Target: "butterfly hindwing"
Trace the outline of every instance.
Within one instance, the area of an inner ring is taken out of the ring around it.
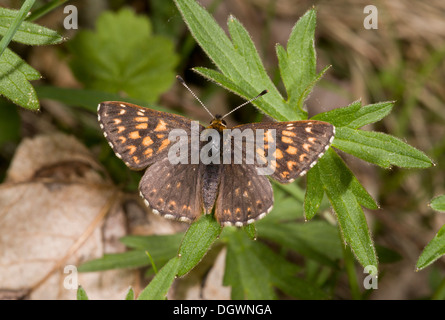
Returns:
[[[139,189],[142,197],[146,205],[151,207],[153,212],[170,219],[173,219],[188,222],[192,222],[203,213],[202,196],[202,177],[203,164],[171,164],[168,157],[155,163],[147,169],[140,182]]]
[[[273,190],[267,176],[257,174],[256,169],[254,165],[238,164],[225,164],[222,171],[218,195],[215,208],[215,217],[220,224],[225,225],[243,226],[263,217],[272,209],[273,203]]]
[[[140,170],[157,161],[166,157],[172,142],[168,139],[169,133],[172,129],[181,129],[188,133],[191,131],[191,120],[181,116],[173,114],[141,107],[128,103],[112,101],[99,103],[98,110],[98,119],[105,136],[116,155],[120,158],[131,168],[136,170]]]

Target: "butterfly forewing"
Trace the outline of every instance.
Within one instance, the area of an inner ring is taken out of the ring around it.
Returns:
[[[110,101],[100,103],[98,107],[98,119],[105,136],[116,155],[120,158],[132,169],[140,170],[157,161],[167,156],[169,147],[173,142],[168,139],[169,133],[172,129],[182,129],[189,133],[191,129],[191,120],[181,116],[140,107],[136,105],[128,103]]]
[[[261,159],[269,159],[268,165],[272,168],[270,176],[281,183],[287,183],[291,182],[296,178],[303,175],[316,164],[318,160],[325,152],[329,147],[333,140],[335,132],[334,126],[326,122],[311,120],[305,121],[281,122],[268,122],[248,124],[235,127],[243,131],[247,129],[262,133],[265,132],[259,138],[255,136],[255,141],[246,141],[245,148],[254,148],[255,152],[255,162],[258,168],[262,167]]]

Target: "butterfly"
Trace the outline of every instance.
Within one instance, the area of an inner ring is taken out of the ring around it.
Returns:
[[[202,215],[214,212],[215,219],[223,226],[233,225],[239,227],[244,226],[264,217],[272,209],[274,200],[272,187],[267,175],[259,173],[258,167],[265,163],[265,157],[273,152],[272,160],[267,162],[268,167],[273,169],[268,176],[282,183],[288,183],[305,174],[312,168],[331,145],[335,134],[335,127],[327,122],[312,120],[281,122],[266,122],[245,124],[234,127],[241,135],[246,134],[244,140],[241,139],[241,152],[234,146],[234,139],[229,139],[216,144],[216,158],[221,160],[208,163],[190,160],[207,146],[205,154],[215,148],[215,144],[209,143],[202,138],[192,147],[193,121],[183,116],[141,107],[133,104],[116,101],[107,101],[99,104],[97,109],[99,123],[106,139],[118,158],[122,159],[128,167],[134,170],[146,170],[139,184],[140,195],[153,212],[167,218],[191,223]],[[211,128],[222,135],[229,130],[223,118],[227,116],[215,116],[207,128],[199,124],[194,125],[200,135]],[[172,163],[172,156],[179,154],[170,150],[178,145],[186,150],[185,162]],[[174,130],[181,130],[185,138],[181,144],[179,137],[175,140],[169,136]],[[246,161],[246,152],[250,147],[254,154],[253,163]],[[222,160],[223,148],[229,146],[229,162]],[[210,112],[182,80],[178,77],[181,82],[198,100],[211,115]],[[260,97],[268,91],[264,91],[256,97],[234,109],[230,113],[242,106]],[[256,133],[253,140],[248,138],[248,132]],[[236,154],[241,155],[241,161],[234,161]]]

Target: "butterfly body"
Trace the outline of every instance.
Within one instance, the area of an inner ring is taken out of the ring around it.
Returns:
[[[98,105],[98,119],[105,136],[114,152],[131,168],[137,170],[146,169],[139,186],[141,196],[152,211],[167,218],[190,222],[198,218],[202,213],[209,214],[213,212],[217,220],[223,225],[243,226],[262,218],[273,208],[273,193],[269,178],[258,169],[265,163],[274,171],[267,175],[281,183],[288,183],[307,172],[325,152],[333,140],[335,129],[331,124],[315,120],[284,122],[255,123],[238,126],[230,129],[220,117],[215,117],[207,128],[198,124],[195,131],[193,121],[181,116],[144,108],[128,103],[109,101]],[[187,151],[186,163],[172,163],[170,149],[177,146],[182,147]],[[175,129],[184,130],[185,140],[169,140],[170,133]],[[201,160],[202,155],[212,154],[214,162],[209,163]],[[254,155],[250,164],[247,160],[248,148]],[[199,135],[197,146],[193,146],[194,133]],[[214,140],[210,139],[206,133],[211,135],[215,132],[219,134]],[[224,158],[224,150],[229,147],[229,158]],[[199,154],[199,162],[192,161]],[[230,140],[224,140],[228,132]],[[273,155],[273,160],[269,160],[269,155]],[[238,147],[235,141],[241,141]],[[242,138],[236,140],[236,135]]]

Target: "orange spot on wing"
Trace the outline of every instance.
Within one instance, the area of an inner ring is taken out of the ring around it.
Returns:
[[[138,139],[140,138],[139,131],[134,131],[130,133],[129,136],[131,139]]]
[[[148,128],[148,124],[146,123],[141,123],[137,125],[136,124],[136,129],[146,129]]]
[[[292,146],[289,146],[286,151],[287,153],[292,155],[296,155],[298,151],[298,149]]]
[[[167,129],[167,123],[161,119],[160,119],[155,129],[153,130],[156,131],[166,131]]]
[[[282,136],[281,140],[283,140],[281,141],[288,144],[292,144],[293,142],[294,141],[290,138],[285,136]]]
[[[281,132],[283,133],[282,134],[286,136],[292,137],[296,137],[296,134],[295,133],[290,131],[285,130]]]
[[[170,144],[170,140],[169,139],[165,139],[161,144],[161,145],[158,150],[158,152],[162,151],[164,149]]]

